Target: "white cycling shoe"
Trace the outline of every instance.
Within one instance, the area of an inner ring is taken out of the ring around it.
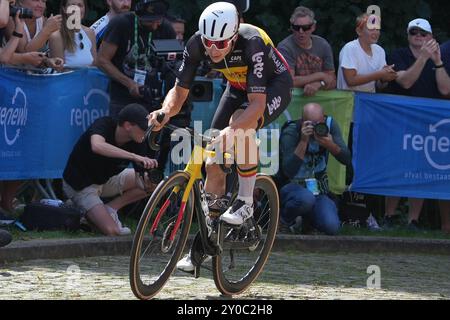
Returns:
[[[188,254],[187,254],[179,261],[178,262],[176,266],[178,270],[185,272],[190,273],[194,272],[195,267],[193,263],[192,262],[190,253]],[[202,262],[207,262],[211,261],[212,257],[211,256],[207,256],[207,258]]]
[[[248,205],[243,201],[239,199],[234,202],[232,207],[231,207],[222,215],[220,217],[221,220],[231,225],[240,225],[253,216],[253,209],[252,205]]]

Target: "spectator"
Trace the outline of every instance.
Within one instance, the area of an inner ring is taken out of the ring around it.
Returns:
[[[441,99],[450,94],[450,78],[446,70],[442,59],[439,45],[433,37],[432,28],[428,21],[423,19],[415,19],[408,24],[407,30],[409,46],[395,51],[388,57],[389,64],[393,65],[398,74],[396,81],[391,83],[387,90],[391,93],[409,96],[422,97]],[[409,210],[408,227],[416,231],[419,227],[418,221],[423,204],[424,199],[409,199]],[[388,228],[396,224],[398,217],[394,214],[400,198],[396,197],[386,197],[386,210],[384,224]]]
[[[0,65],[5,64],[25,64],[37,67],[45,63],[45,58],[42,53],[34,52],[19,54],[15,53],[21,37],[23,37],[24,27],[24,22],[19,17],[19,13],[17,13],[13,20],[14,27],[11,38],[6,44],[4,48],[0,48]],[[0,210],[0,214],[9,217],[11,216],[14,210],[13,202],[17,191],[22,183],[22,181],[3,181],[1,191]],[[0,47],[3,43],[3,39],[5,28],[0,28]],[[1,12],[1,14],[5,13],[9,18],[9,4],[6,8],[2,7],[0,8],[7,10]],[[13,0],[10,4],[14,4]],[[2,0],[1,5],[4,5]]]
[[[336,77],[332,49],[328,42],[320,36],[313,35],[316,29],[315,13],[306,7],[301,6],[296,8],[290,19],[292,34],[279,43],[278,48],[289,64],[294,80],[294,87],[303,88],[305,96],[314,96],[316,92],[322,89],[330,90],[336,88]]]
[[[111,98],[110,109],[110,115],[115,117],[126,104],[137,102],[144,105],[148,105],[141,93],[140,88],[144,85],[147,72],[151,70],[149,58],[149,44],[152,39],[175,39],[175,33],[170,23],[162,18],[167,11],[168,5],[165,0],[156,0],[152,1],[142,0],[136,4],[136,12],[124,13],[113,18],[108,26],[99,50],[98,59],[98,66],[111,78],[110,93]],[[154,106],[148,106],[149,111]]]
[[[7,25],[9,21],[9,6],[15,2],[15,0],[0,0],[0,29],[5,28]]]
[[[446,233],[450,234],[450,201],[446,201],[442,200],[440,202],[441,225],[441,229]],[[447,74],[450,74],[450,41],[448,41],[442,45],[441,48],[442,59],[444,63],[446,70]],[[450,99],[450,94],[445,97],[449,99]]]
[[[383,88],[398,76],[391,66],[386,66],[386,58],[384,49],[377,44],[380,36],[380,30],[379,26],[369,23],[369,15],[363,14],[356,19],[356,32],[359,38],[346,44],[340,52],[339,61],[338,79],[337,84],[338,89],[368,92],[376,92],[376,87]]]
[[[40,0],[18,0],[17,4],[25,8],[32,10],[34,17],[31,19],[25,19],[25,33],[23,38],[21,38],[18,48],[18,52],[47,51],[47,43],[52,33],[61,29],[62,15],[52,16],[47,19],[43,16],[46,9],[46,1]],[[13,31],[14,25],[10,22],[8,26],[7,36],[10,37]]]
[[[0,48],[0,64],[8,64],[12,62],[14,54],[16,50],[19,43],[20,39],[23,35],[24,29],[24,22],[19,17],[20,13],[18,11],[14,19],[14,25],[15,27],[10,40],[9,40],[4,48]],[[3,36],[4,28],[0,28],[0,47],[3,43]],[[9,15],[9,5],[6,10]],[[3,6],[3,1],[2,4]]]
[[[169,19],[176,34],[176,39],[181,40],[179,41],[184,41],[185,29],[185,25],[186,21],[178,17],[170,17]]]
[[[143,143],[145,132],[147,128],[147,118],[148,113],[143,106],[136,104],[131,104],[122,109],[118,116],[118,120],[108,117],[101,118],[94,122],[80,138],[73,149],[63,174],[63,188],[66,194],[76,205],[85,210],[87,220],[92,223],[104,234],[110,236],[130,234],[130,230],[122,225],[118,218],[117,211],[126,205],[142,199],[148,195],[146,191],[152,188],[144,188],[139,182],[134,169],[126,169],[130,162],[141,165],[147,169],[154,168],[158,165],[156,161],[145,156],[145,143]],[[99,196],[108,197],[116,197],[107,204],[103,203]]]
[[[77,30],[68,28],[68,19],[71,17],[67,14],[69,6],[78,6],[80,10],[81,19],[84,19],[87,6],[87,0],[61,0],[60,11],[62,17],[63,17],[61,29],[52,34],[49,41],[50,52],[50,56],[60,58],[64,60],[66,68],[86,67],[88,66],[95,65],[95,60],[97,55],[96,48],[95,34],[93,30],[81,24],[81,29]]]
[[[104,33],[111,19],[119,14],[124,13],[130,11],[131,7],[131,0],[106,0],[107,4],[110,10],[102,17],[94,23],[89,27],[95,32],[97,47],[98,49],[103,39]]]
[[[441,51],[442,59],[446,69],[447,74],[449,74],[450,76],[450,40],[446,42],[441,46]],[[450,98],[450,94],[446,96],[448,97],[446,98]]]
[[[290,183],[284,186],[280,192],[280,203],[282,204],[281,221],[285,226],[291,226],[299,216],[308,219],[316,229],[329,235],[335,235],[339,232],[340,224],[337,207],[329,195],[329,190],[326,171],[328,158],[330,153],[341,163],[347,166],[351,166],[351,153],[345,144],[338,124],[330,117],[325,116],[322,107],[317,104],[313,103],[305,105],[303,113],[303,118],[298,121],[288,123],[282,134],[280,150],[282,162],[281,169],[284,176],[289,177]],[[318,123],[324,130],[324,125],[328,129],[319,134]],[[308,186],[311,181],[312,187]]]

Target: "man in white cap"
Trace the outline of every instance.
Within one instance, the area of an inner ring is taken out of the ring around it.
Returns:
[[[396,80],[390,83],[388,90],[390,93],[409,96],[422,97],[437,99],[441,99],[450,94],[450,78],[447,72],[441,56],[441,52],[439,44],[433,37],[432,29],[430,24],[427,20],[418,18],[410,22],[407,29],[409,46],[395,51],[388,57],[388,65],[395,65],[394,69],[398,72],[398,76]],[[409,199],[410,206],[409,211],[409,228],[414,230],[418,228],[418,220],[423,204],[424,199]],[[395,214],[395,210],[399,202],[400,198],[390,197],[386,197],[386,207],[385,226],[389,227],[395,224],[397,218]]]

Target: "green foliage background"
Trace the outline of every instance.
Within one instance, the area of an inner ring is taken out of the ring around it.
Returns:
[[[326,0],[251,0],[250,10],[244,14],[245,21],[261,27],[267,31],[276,44],[289,34],[289,18],[295,7],[299,5],[304,5],[315,11],[318,24],[317,34],[327,39],[333,47],[335,56],[339,54],[340,50],[345,43],[352,40],[356,37],[354,28],[356,16],[366,11],[367,7],[372,4],[378,5],[382,11],[382,35],[379,43],[389,53],[392,49],[406,45],[406,26],[409,21],[418,17],[428,19],[432,24],[435,36],[441,43],[449,39],[450,35],[450,0],[413,0],[403,1],[381,0],[340,0],[336,1]],[[197,30],[197,20],[204,7],[215,1],[207,0],[168,0],[170,4],[170,13],[184,18],[187,22],[187,37]],[[105,0],[89,0],[89,10],[86,23],[88,25],[104,14],[106,10]],[[60,0],[47,0],[48,13],[57,13]]]

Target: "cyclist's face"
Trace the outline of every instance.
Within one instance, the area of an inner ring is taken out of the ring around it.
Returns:
[[[218,63],[224,59],[232,50],[234,38],[229,40],[228,41],[227,46],[221,49],[217,47],[221,45],[217,45],[212,42],[210,42],[210,43],[203,39],[203,44],[206,51],[206,52],[211,59],[214,63]]]

